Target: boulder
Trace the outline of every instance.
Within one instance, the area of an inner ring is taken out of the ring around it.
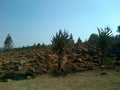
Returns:
[[[115,64],[116,66],[120,66],[120,61],[116,61]]]

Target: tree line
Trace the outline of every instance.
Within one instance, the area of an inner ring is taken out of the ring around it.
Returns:
[[[35,44],[32,46],[23,47],[19,48],[15,48],[12,46],[14,46],[12,38],[10,35],[11,34],[8,34],[4,42],[4,50],[7,51],[15,49],[16,50],[21,50],[41,48],[52,47],[53,52],[57,54],[59,56],[58,63],[58,73],[61,72],[61,62],[66,52],[65,53],[66,48],[67,48],[78,46],[83,43],[85,44],[89,44],[96,47],[100,50],[101,54],[100,58],[101,62],[100,60],[101,65],[105,64],[105,60],[109,57],[111,58],[115,58],[118,61],[120,61],[120,26],[118,26],[116,31],[118,32],[118,35],[113,36],[112,31],[110,27],[101,28],[97,28],[98,32],[98,34],[92,33],[87,41],[83,42],[82,41],[79,36],[78,39],[76,43],[74,41],[72,33],[69,34],[66,30],[62,31],[63,30],[59,30],[59,32],[58,32],[53,36],[51,41],[52,45],[45,45],[44,43],[42,44],[38,43],[37,45]]]
[[[101,55],[101,62],[104,63],[104,60],[107,54],[109,57],[108,52],[113,54],[116,55],[116,59],[119,60],[120,58],[120,26],[118,26],[116,31],[118,32],[118,35],[113,36],[112,31],[110,27],[101,28],[97,28],[98,32],[98,34],[92,33],[87,41],[83,42],[82,41],[79,36],[78,39],[76,43],[74,41],[72,33],[69,34],[68,32],[64,30],[62,33],[62,30],[58,30],[60,31],[58,32],[53,36],[51,41],[52,43],[52,45],[45,45],[43,42],[42,44],[38,43],[37,46],[35,43],[33,46],[29,46],[25,47],[24,46],[20,48],[14,48],[14,46],[12,38],[10,35],[11,34],[8,34],[4,42],[4,49],[5,51],[8,50],[16,49],[17,50],[31,49],[38,48],[44,48],[50,46],[52,46],[54,51],[56,51],[59,55],[63,55],[61,54],[64,53],[64,48],[67,46],[75,46],[75,45],[77,46],[82,43],[88,43],[98,47],[100,50],[102,54]]]

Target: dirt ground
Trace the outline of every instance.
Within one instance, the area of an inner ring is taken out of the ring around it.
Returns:
[[[115,70],[92,70],[90,71],[83,72],[81,73],[69,74],[68,76],[64,77],[53,77],[49,75],[42,75],[38,77],[35,79],[26,80],[14,81],[4,82],[0,82],[0,90],[119,90],[120,88],[120,72],[118,72]],[[104,72],[108,73],[105,75],[101,75],[102,71],[104,74]]]

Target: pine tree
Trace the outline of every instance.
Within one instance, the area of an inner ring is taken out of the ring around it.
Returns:
[[[81,37],[79,37],[76,44],[78,47],[79,43],[80,45],[82,41],[80,38]]]
[[[98,35],[93,33],[92,33],[89,38],[88,41],[88,42],[92,44],[96,44],[98,39]]]
[[[74,41],[73,36],[74,35],[70,34],[69,41],[70,46],[73,46],[74,45]]]
[[[108,47],[112,39],[112,32],[110,28],[108,27],[107,27],[103,29],[101,28],[99,29],[98,27],[98,35],[99,33],[98,38],[98,45],[100,49],[102,54],[101,59],[101,63],[104,64],[105,64],[105,61],[103,60],[105,60]]]
[[[117,27],[117,31],[120,35],[120,26]]]
[[[13,49],[13,41],[10,35],[11,34],[8,34],[5,40],[4,44],[4,48],[5,50],[9,50]]]

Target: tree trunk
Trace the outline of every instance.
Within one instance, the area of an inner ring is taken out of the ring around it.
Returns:
[[[61,67],[63,55],[60,54],[59,56],[58,63],[58,71],[61,71]]]
[[[105,50],[103,50],[102,53],[101,59],[101,63],[102,65],[105,64],[106,54]]]

